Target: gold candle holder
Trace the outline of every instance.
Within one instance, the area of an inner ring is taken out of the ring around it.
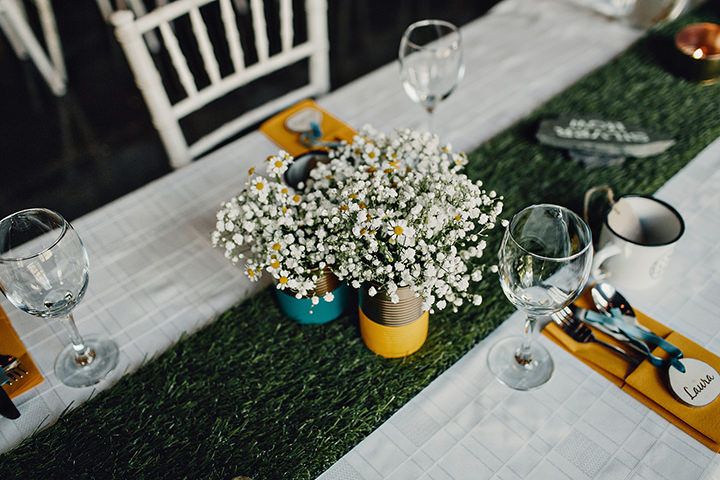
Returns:
[[[715,83],[720,75],[720,26],[712,23],[694,23],[680,30],[675,37],[675,46],[681,54],[679,65],[680,72],[690,80],[706,84]]]

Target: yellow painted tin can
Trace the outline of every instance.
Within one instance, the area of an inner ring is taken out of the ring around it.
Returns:
[[[395,358],[407,356],[417,351],[424,343],[427,337],[429,318],[429,313],[421,309],[423,298],[415,296],[409,287],[398,288],[399,303],[393,303],[385,291],[379,289],[375,296],[370,296],[368,290],[371,284],[361,286],[359,304],[359,319],[361,335],[367,347],[375,353],[387,358]]]

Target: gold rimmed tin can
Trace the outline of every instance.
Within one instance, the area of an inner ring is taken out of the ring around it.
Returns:
[[[423,298],[418,296],[408,287],[400,287],[396,293],[400,299],[397,303],[393,303],[389,295],[384,290],[373,284],[365,284],[360,288],[359,319],[362,338],[369,349],[377,354],[387,358],[394,358],[407,356],[418,350],[424,343],[427,337],[429,315],[427,311],[422,311]],[[372,285],[378,292],[373,296],[369,296],[369,289]]]
[[[326,267],[322,269],[316,269],[319,276],[315,283],[315,289],[303,297],[297,299],[295,291],[289,290],[285,291],[276,289],[276,297],[282,311],[289,317],[301,324],[317,324],[326,323],[333,320],[341,315],[345,309],[347,302],[349,289],[346,283],[339,280],[330,267]],[[323,297],[328,293],[332,293],[332,300],[328,301]],[[312,304],[312,297],[319,297],[319,303]]]
[[[335,275],[330,267],[326,267],[322,269],[317,268],[311,271],[313,274],[317,273],[319,277],[315,283],[315,288],[312,292],[308,292],[308,296],[314,296],[323,297],[327,292],[332,292],[340,286],[341,282],[336,275]]]

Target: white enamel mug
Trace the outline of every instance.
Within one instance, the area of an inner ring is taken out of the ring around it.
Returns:
[[[653,286],[661,280],[676,244],[684,232],[684,222],[677,210],[670,205],[651,196],[633,195],[626,195],[619,198],[611,207],[604,218],[597,249],[593,262],[592,276],[598,279],[604,279],[623,289],[641,289]]]

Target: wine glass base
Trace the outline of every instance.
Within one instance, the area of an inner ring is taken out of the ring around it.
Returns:
[[[117,346],[113,341],[90,335],[84,338],[85,344],[96,353],[93,361],[85,365],[79,365],[75,360],[75,352],[70,344],[58,355],[55,364],[55,373],[58,379],[64,384],[71,387],[86,387],[99,383],[117,366],[119,353]]]
[[[532,359],[529,363],[524,365],[516,360],[515,355],[523,340],[523,336],[512,336],[501,340],[494,345],[488,354],[488,365],[490,370],[500,382],[516,390],[530,390],[545,384],[551,377],[554,368],[554,364],[548,351],[542,345],[535,343],[531,344]]]

